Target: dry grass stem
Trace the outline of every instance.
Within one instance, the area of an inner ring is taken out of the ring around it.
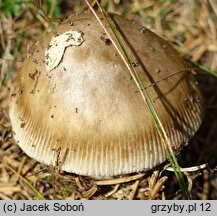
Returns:
[[[129,176],[118,178],[106,180],[103,180],[95,181],[95,184],[100,186],[101,185],[112,185],[117,184],[124,183],[136,180],[141,178],[146,175],[144,174],[146,173],[140,173],[138,174],[137,174],[133,176]]]

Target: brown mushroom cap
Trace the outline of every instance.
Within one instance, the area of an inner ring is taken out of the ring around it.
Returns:
[[[13,84],[13,90],[9,114],[12,124],[15,139],[20,147],[31,157],[46,164],[58,164],[62,170],[79,174],[102,177],[130,173],[152,168],[166,160],[166,152],[149,113],[135,83],[123,62],[96,19],[92,14],[85,13],[78,16],[73,16],[49,33],[33,47],[29,57],[25,61]],[[151,97],[175,152],[178,153],[193,135],[200,125],[202,112],[201,95],[194,77],[186,70],[186,66],[173,47],[166,41],[150,31],[132,22],[116,15],[111,15],[127,51],[147,90]],[[102,22],[106,25],[109,32],[111,32],[102,15],[99,15]]]

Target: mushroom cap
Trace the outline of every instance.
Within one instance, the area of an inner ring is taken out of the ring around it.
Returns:
[[[21,70],[14,80],[9,114],[11,121],[15,139],[24,152],[39,161],[49,165],[58,165],[61,170],[89,176],[106,177],[135,172],[150,169],[166,160],[166,151],[145,104],[131,75],[109,39],[94,16],[90,12],[79,15],[69,17],[67,21],[52,30],[30,50],[29,55],[25,60]],[[176,51],[167,41],[145,28],[132,21],[127,20],[117,15],[110,14],[127,52],[153,102],[172,145],[173,149],[177,154],[200,127],[202,112],[202,98],[197,83],[185,64]],[[102,15],[98,14],[108,31],[112,32]]]

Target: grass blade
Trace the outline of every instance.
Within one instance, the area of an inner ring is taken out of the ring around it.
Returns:
[[[185,183],[184,177],[181,171],[175,155],[173,151],[171,143],[163,126],[157,111],[155,108],[150,96],[149,95],[144,86],[140,77],[135,68],[135,67],[132,66],[132,62],[129,57],[123,44],[119,36],[114,24],[108,18],[108,16],[102,8],[98,1],[96,1],[98,6],[103,14],[107,22],[115,37],[120,48],[120,50],[104,26],[97,15],[94,10],[89,3],[88,0],[85,0],[85,1],[100,24],[111,41],[127,67],[130,73],[138,88],[141,95],[150,114],[157,131],[167,152],[167,156],[174,170],[175,175],[177,179],[182,192],[185,198],[186,199],[190,199],[190,196]]]
[[[5,163],[1,160],[0,161],[7,169],[8,169],[14,173],[21,179],[23,180],[26,185],[28,185],[28,186],[38,198],[40,200],[45,200],[45,199],[41,193],[27,180],[18,173],[10,166]]]
[[[212,70],[211,70],[203,65],[189,60],[186,61],[188,61],[196,67],[201,70],[211,75],[216,77],[217,79],[217,72]]]

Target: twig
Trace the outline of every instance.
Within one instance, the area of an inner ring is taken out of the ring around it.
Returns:
[[[200,170],[203,169],[207,168],[208,164],[201,164],[203,165],[194,166],[186,168],[180,168],[180,171],[183,172],[195,172]],[[165,168],[165,170],[170,171],[174,172],[172,171],[174,171],[172,167],[169,167]]]

